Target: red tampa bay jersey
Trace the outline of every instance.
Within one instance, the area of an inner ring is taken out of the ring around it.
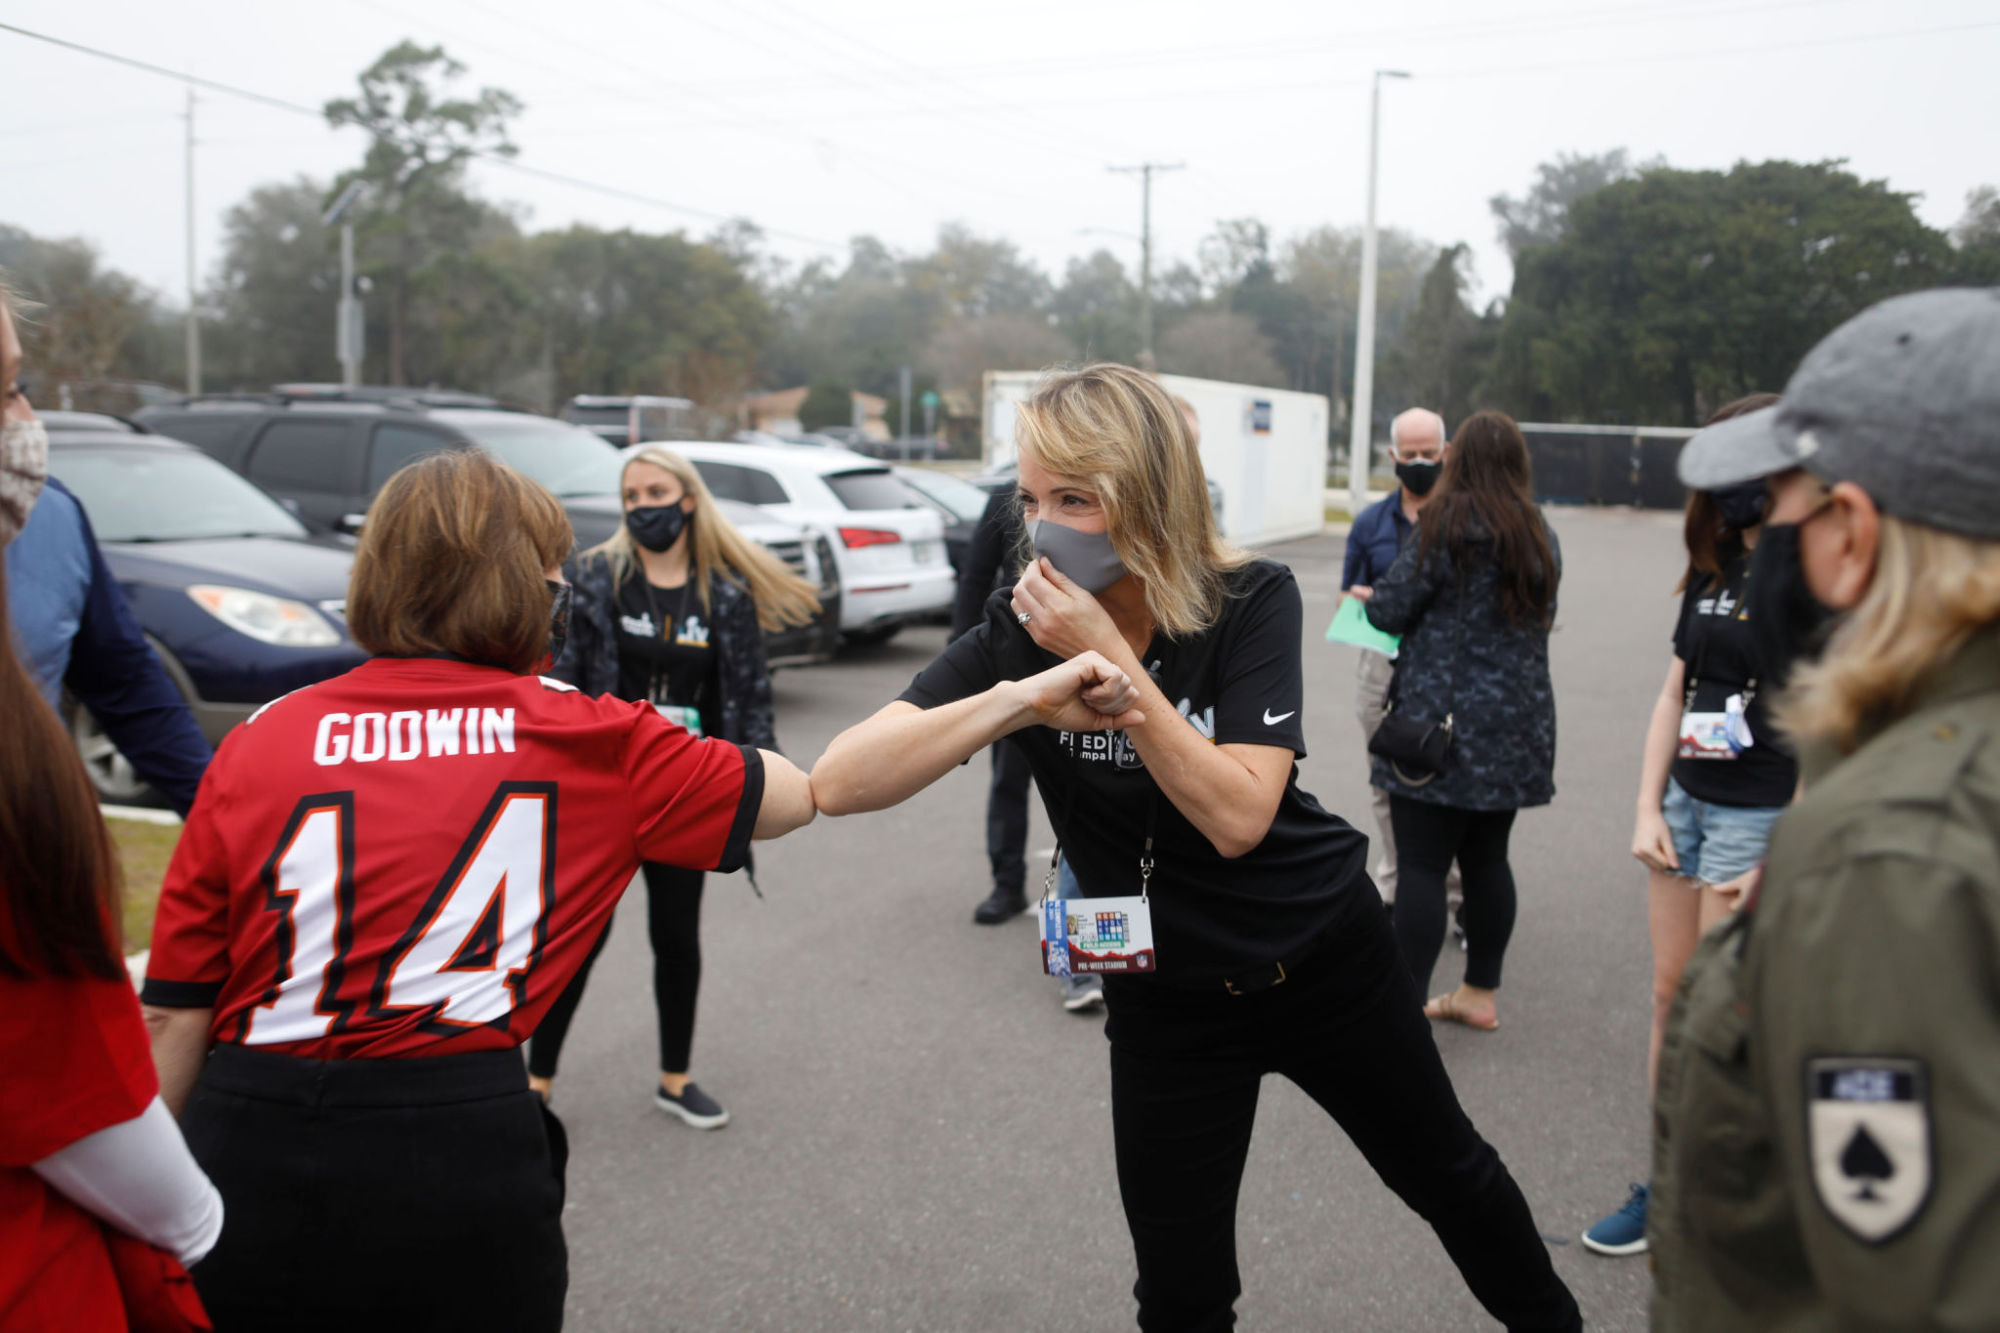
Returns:
[[[142,999],[155,1006],[214,1009],[213,1039],[305,1058],[395,1058],[515,1047],[527,1038],[587,955],[642,859],[694,869],[735,869],[743,863],[765,783],[757,750],[693,736],[642,704],[584,696],[564,683],[451,660],[376,658],[342,676],[275,700],[228,737],[209,768],[164,882]]]

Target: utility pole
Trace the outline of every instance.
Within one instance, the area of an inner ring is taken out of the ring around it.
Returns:
[[[1381,81],[1385,78],[1410,79],[1407,72],[1378,70],[1374,74],[1371,108],[1367,196],[1358,315],[1349,458],[1349,516],[1357,518],[1366,506],[1372,462],[1372,400],[1378,252],[1376,216]]]
[[[1110,167],[1110,171],[1117,174],[1138,174],[1142,181],[1142,212],[1140,296],[1140,339],[1139,368],[1150,373],[1155,369],[1153,342],[1152,283],[1152,252],[1150,210],[1151,181],[1154,173],[1185,169],[1185,163],[1167,163],[1145,162],[1134,166]]]
[[[186,387],[189,395],[199,395],[201,391],[201,353],[197,306],[197,273],[195,219],[195,94],[191,84],[186,90],[185,113],[185,206],[187,311],[185,325],[186,367]]]
[[[343,385],[350,388],[360,385],[364,327],[361,303],[356,291],[353,226],[352,213],[367,189],[365,181],[357,180],[350,183],[323,216],[323,223],[330,226],[338,223],[341,228],[341,263],[340,296],[336,310],[336,354],[341,363]]]

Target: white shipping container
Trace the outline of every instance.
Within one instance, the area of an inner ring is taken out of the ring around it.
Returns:
[[[1223,491],[1223,533],[1238,544],[1257,546],[1319,534],[1323,527],[1329,405],[1325,396],[1162,374],[1160,384],[1192,404],[1201,426],[1201,452],[1206,473]],[[1041,372],[987,372],[984,387],[984,459],[989,470],[1016,462],[1014,426],[1017,405],[1032,393]]]

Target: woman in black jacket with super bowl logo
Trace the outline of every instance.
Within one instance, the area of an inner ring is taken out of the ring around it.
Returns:
[[[631,454],[620,476],[626,522],[612,537],[578,557],[569,638],[552,674],[589,694],[652,702],[664,716],[693,732],[774,751],[773,710],[761,630],[809,622],[821,610],[815,590],[763,547],[744,537],[723,517],[696,469],[678,454],[654,445]],[[726,1125],[729,1113],[688,1077],[701,963],[699,920],[704,873],[650,862],[644,864],[661,1046],[656,1106],[699,1129]],[[549,1098],[567,1030],[608,932],[544,1018],[529,1045],[530,1084]]]

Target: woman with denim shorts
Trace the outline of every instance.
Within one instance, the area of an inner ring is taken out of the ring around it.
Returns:
[[[1653,956],[1653,1003],[1648,1066],[1650,1087],[1656,1074],[1664,1025],[1682,973],[1702,933],[1733,911],[1749,874],[1761,864],[1772,826],[1794,795],[1798,781],[1796,761],[1780,742],[1766,710],[1778,683],[1766,678],[1749,625],[1749,562],[1767,507],[1765,487],[1761,479],[1715,492],[1690,491],[1684,530],[1689,559],[1668,670],[1647,731],[1632,851],[1649,871],[1649,924]],[[1626,1204],[1583,1233],[1583,1244],[1601,1255],[1643,1253],[1649,1187],[1633,1185]],[[1710,425],[1776,403],[1776,395],[1759,394],[1728,404],[1711,418]]]

